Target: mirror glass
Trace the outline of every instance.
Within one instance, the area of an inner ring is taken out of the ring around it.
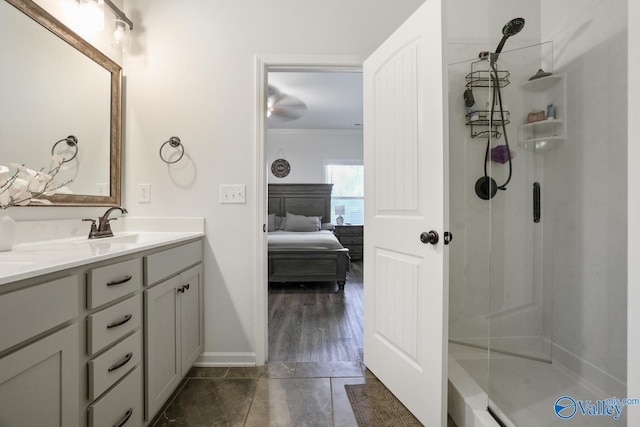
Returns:
[[[69,160],[54,180],[59,184],[68,182],[73,195],[56,195],[49,198],[56,205],[111,205],[120,203],[121,67],[74,33],[30,0],[7,0],[0,3],[0,50],[4,59],[0,62],[0,95],[5,102],[0,103],[0,138],[2,145],[0,164],[19,163],[35,170],[51,170],[51,154],[58,154]],[[66,138],[71,135],[77,137],[77,145],[67,143]]]

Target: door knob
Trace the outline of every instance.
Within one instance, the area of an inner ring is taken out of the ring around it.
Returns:
[[[439,236],[437,232],[433,230],[430,231],[421,233],[420,238],[421,242],[424,244],[430,244],[434,245],[438,243],[439,239]]]

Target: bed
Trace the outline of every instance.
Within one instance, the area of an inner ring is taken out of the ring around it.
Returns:
[[[303,282],[336,281],[340,291],[343,291],[349,266],[349,251],[341,245],[330,229],[332,184],[268,184],[268,204],[269,222],[273,221],[274,217],[286,218],[287,214],[310,218],[318,216],[322,230],[315,232],[278,230],[278,226],[272,223],[269,227],[268,240],[268,278],[270,282]]]

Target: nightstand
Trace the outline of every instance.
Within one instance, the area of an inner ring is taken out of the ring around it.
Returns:
[[[349,249],[349,254],[352,261],[361,261],[363,258],[363,225],[335,225],[334,233],[343,246]]]

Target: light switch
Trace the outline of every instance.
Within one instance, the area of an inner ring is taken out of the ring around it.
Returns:
[[[246,203],[246,198],[245,193],[246,189],[246,185],[242,184],[221,184],[220,187],[220,203],[226,204],[237,203],[243,204]]]

